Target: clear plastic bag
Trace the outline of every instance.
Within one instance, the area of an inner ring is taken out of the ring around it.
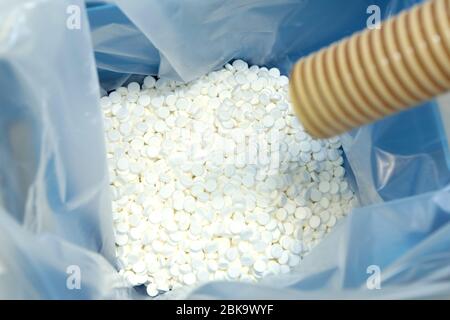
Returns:
[[[99,107],[99,89],[86,14],[83,1],[60,1],[5,0],[0,3],[0,127],[0,298],[97,298],[112,295],[110,278],[114,278],[114,266],[115,260],[114,243],[101,111]],[[80,266],[82,275],[82,290],[69,290],[66,286],[67,268],[73,265]],[[80,28],[69,28],[66,23],[71,14],[76,15],[80,13]]]
[[[158,51],[139,29],[125,16],[119,8],[113,5],[95,6],[89,7],[89,19],[95,54],[97,68],[101,82],[101,87],[106,91],[116,88],[127,82],[134,80],[142,80],[135,76],[153,75],[157,75],[160,59]]]
[[[45,0],[9,0],[0,2],[0,104],[3,108],[0,121],[0,298],[143,298],[122,282],[115,268],[114,247],[101,112],[98,101],[99,89],[84,9],[81,30],[65,29],[66,16],[62,15],[68,5],[84,5],[81,1]],[[332,231],[292,274],[266,280],[257,285],[238,283],[210,283],[194,291],[177,291],[166,297],[229,298],[391,298],[449,297],[450,204],[449,189],[443,189],[450,179],[445,157],[445,140],[436,106],[432,103],[357,130],[343,137],[347,169],[364,207],[355,210]],[[255,64],[280,67],[285,74],[297,58],[364,27],[368,5],[378,4],[384,18],[417,1],[370,1],[350,0],[344,4],[336,1],[253,0],[239,1],[128,1],[116,1],[128,18],[116,18],[117,8],[109,6],[95,6],[88,10],[93,27],[92,38],[102,87],[108,91],[130,79],[131,75],[153,74],[187,81],[221,66],[230,59],[241,58]],[[369,290],[368,282],[372,265],[381,270],[381,290]],[[80,268],[81,289],[70,289],[67,284],[72,266]]]
[[[256,65],[277,66],[286,75],[294,62],[299,58],[319,48],[365,27],[368,16],[366,13],[368,6],[377,5],[383,18],[397,12],[401,9],[419,1],[409,0],[362,0],[348,0],[344,4],[338,1],[322,0],[309,1],[299,0],[250,0],[212,1],[187,0],[183,1],[175,0],[160,1],[146,0],[114,0],[128,17],[143,33],[160,52],[161,62],[159,69],[159,76],[177,80],[190,81],[210,71],[221,67],[230,60],[238,57]]]
[[[450,175],[448,165],[448,142],[445,135],[438,105],[434,101],[410,110],[393,116],[367,126],[362,127],[342,136],[343,146],[347,160],[347,166],[353,175],[354,189],[357,191],[361,205],[366,205],[398,199],[440,189],[449,183]]]

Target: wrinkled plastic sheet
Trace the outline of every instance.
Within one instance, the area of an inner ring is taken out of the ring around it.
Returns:
[[[368,16],[366,12],[369,5],[377,5],[384,18],[418,1],[411,0],[399,1],[348,0],[344,4],[338,1],[322,0],[278,0],[274,1],[262,0],[235,0],[227,1],[213,0],[209,1],[187,0],[183,1],[175,0],[160,1],[148,0],[115,0],[117,4],[133,23],[160,52],[161,60],[158,74],[162,77],[178,80],[190,81],[210,71],[221,67],[227,62],[238,57],[256,65],[277,66],[287,75],[296,59],[330,43],[365,27]]]
[[[99,107],[99,88],[83,1],[57,1],[5,0],[0,2],[0,236],[0,298],[79,298],[103,296],[114,273],[115,260],[110,198],[109,194],[101,111]],[[83,272],[84,291],[76,290],[71,291],[66,288],[67,268],[72,265],[79,266]],[[66,27],[66,10],[69,5],[77,5],[81,10],[81,28],[73,30]]]
[[[101,88],[110,90],[137,76],[148,74],[187,81],[212,70],[235,58],[243,58],[251,63],[278,67],[286,74],[297,58],[364,27],[368,4],[379,4],[384,19],[415,1],[349,1],[344,4],[336,1],[197,1],[117,1],[122,11],[111,5],[96,5],[89,8],[90,34],[82,1],[42,0],[8,0],[0,3],[0,126],[0,298],[141,298],[143,290],[128,288],[118,276],[114,256],[114,236],[112,225],[98,80],[95,69],[94,54]],[[349,176],[362,204],[335,228],[290,275],[265,279],[258,285],[238,283],[211,283],[194,290],[177,291],[166,296],[172,298],[280,298],[298,299],[321,298],[411,298],[446,297],[450,296],[450,223],[449,173],[444,155],[447,141],[443,138],[439,112],[435,104],[431,103],[359,129],[342,136]],[[82,10],[82,29],[70,30],[65,27],[66,9],[69,4],[79,5]],[[370,265],[381,270],[381,290],[370,290],[367,284]],[[67,283],[73,266],[80,268],[81,289],[70,289]]]
[[[123,84],[135,80],[142,80],[142,76],[147,75],[157,75],[160,61],[159,52],[146,37],[122,12],[119,8],[113,5],[92,5],[89,8],[89,19],[91,30],[97,68],[101,82],[101,87],[106,91],[117,88]]]

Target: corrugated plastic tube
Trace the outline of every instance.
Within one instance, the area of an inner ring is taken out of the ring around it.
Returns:
[[[307,132],[318,138],[326,138],[334,136],[424,102],[450,89],[450,0],[430,0],[383,22],[380,29],[367,29],[339,42],[310,55],[298,61],[292,70],[290,82],[290,94],[294,110]]]

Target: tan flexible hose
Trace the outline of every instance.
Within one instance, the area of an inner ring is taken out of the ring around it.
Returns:
[[[290,91],[293,107],[306,131],[317,138],[325,138],[340,134],[354,128],[377,120],[430,99],[450,89],[450,0],[430,0],[384,22],[380,29],[365,30],[298,61],[291,74]]]

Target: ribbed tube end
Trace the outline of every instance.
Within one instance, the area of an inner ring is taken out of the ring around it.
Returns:
[[[290,81],[290,93],[294,111],[308,133],[317,138],[326,138],[340,134],[349,130],[385,117],[428,100],[450,89],[450,0],[430,0],[384,22],[381,29],[365,30],[298,61],[292,71]]]

